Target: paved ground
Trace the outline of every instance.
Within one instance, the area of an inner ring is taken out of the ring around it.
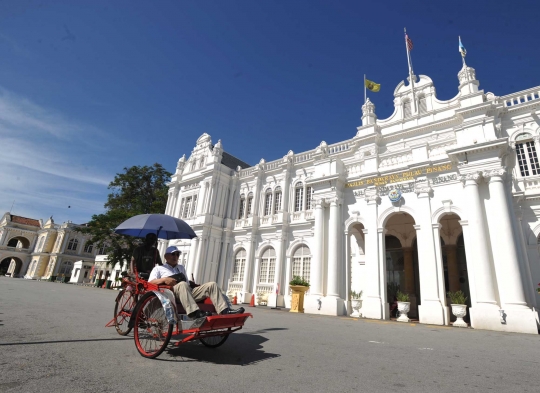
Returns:
[[[379,321],[291,314],[259,307],[249,309],[254,315],[240,333],[233,334],[223,346],[217,349],[209,349],[197,343],[189,343],[163,353],[157,360],[144,359],[137,352],[131,335],[125,338],[117,335],[115,329],[103,327],[111,318],[116,291],[70,285],[0,277],[0,392],[274,392],[456,392],[540,392],[540,336],[504,333]]]

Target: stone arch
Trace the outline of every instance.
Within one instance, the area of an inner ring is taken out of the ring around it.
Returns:
[[[30,248],[30,244],[31,244],[30,240],[23,236],[15,236],[11,238],[10,238],[8,242],[7,241],[7,246],[10,247],[24,248],[26,249]]]
[[[452,213],[457,215],[459,216],[461,220],[467,220],[467,218],[463,211],[458,207],[451,205],[447,206],[444,206],[439,208],[432,213],[432,215],[431,220],[432,224],[437,224],[444,215],[452,214]]]
[[[378,228],[385,228],[387,222],[391,215],[395,213],[401,212],[409,214],[413,219],[415,222],[419,222],[416,218],[416,212],[411,208],[407,206],[393,206],[389,208],[388,208],[381,213],[378,220]]]
[[[1,274],[7,274],[9,273],[11,277],[15,277],[23,275],[22,274],[23,262],[20,258],[13,256],[9,257],[5,257],[0,263],[0,270],[5,272]]]
[[[360,224],[364,226],[364,228],[366,228],[365,219],[361,216],[350,216],[344,223],[345,230],[345,234],[348,234],[351,228],[356,224]]]
[[[271,248],[272,248],[275,250],[276,248],[270,240],[264,240],[259,246],[255,254],[255,258],[260,258],[266,250],[266,249]]]
[[[540,224],[537,224],[530,232],[529,230],[529,234],[527,244],[533,246],[531,245],[535,245],[539,244],[540,230]]]
[[[286,257],[288,258],[293,256],[296,249],[302,245],[306,245],[311,251],[312,249],[311,245],[304,240],[302,239],[297,239],[293,241],[292,241],[287,249],[286,253]]]

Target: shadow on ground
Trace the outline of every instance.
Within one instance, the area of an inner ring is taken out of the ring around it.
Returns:
[[[223,365],[231,365],[246,366],[256,364],[282,355],[264,352],[262,344],[269,340],[259,335],[267,332],[283,330],[289,330],[285,328],[269,328],[247,333],[237,334],[231,334],[226,342],[221,346],[217,348],[208,348],[198,341],[193,341],[177,346],[171,346],[165,351],[171,358],[167,359],[159,358],[156,360],[165,361],[204,362]]]

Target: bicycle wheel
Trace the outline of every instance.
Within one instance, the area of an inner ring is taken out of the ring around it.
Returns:
[[[220,346],[226,341],[230,334],[224,334],[226,335],[218,336],[212,336],[201,338],[199,340],[202,344],[208,347],[212,348],[216,348]],[[223,329],[224,333],[228,331],[228,329]]]
[[[154,293],[148,293],[140,299],[141,304],[136,315],[134,336],[136,348],[143,357],[150,358],[154,358],[160,355],[167,346],[172,335],[173,325],[168,322],[165,312],[159,299]]]
[[[136,295],[132,291],[128,291],[123,289],[120,293],[115,304],[114,312],[115,322],[115,327],[118,333],[123,336],[127,335],[132,329],[128,327],[128,323],[136,303]]]

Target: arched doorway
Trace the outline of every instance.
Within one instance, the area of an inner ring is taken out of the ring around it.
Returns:
[[[0,263],[0,275],[8,275],[12,277],[16,277],[20,276],[23,263],[19,258],[15,257],[10,257],[3,259]]]
[[[407,213],[403,212],[398,212],[391,215],[386,222],[384,241],[386,273],[386,287],[387,301],[389,305],[390,318],[397,318],[397,312],[396,293],[400,291],[409,295],[411,307],[408,317],[414,320],[419,318],[418,306],[420,305],[420,287],[418,269],[418,252],[416,244],[416,236],[415,221],[413,217]]]
[[[460,222],[461,218],[455,213],[444,214],[439,220],[440,226],[440,239],[442,258],[444,270],[445,293],[454,292],[461,290],[467,297],[467,315],[464,319],[470,324],[469,311],[471,304],[471,299],[468,273],[463,232]],[[451,314],[451,321],[455,321],[455,317]],[[447,305],[450,306],[450,302],[447,298]]]
[[[347,242],[348,262],[347,271],[348,289],[349,293],[345,296],[347,297],[346,301],[348,302],[354,298],[356,293],[356,298],[365,299],[366,282],[367,276],[366,269],[365,242],[364,225],[358,222],[356,222],[350,226],[347,233]],[[362,315],[362,309],[357,311]],[[350,303],[347,306],[350,311]]]

